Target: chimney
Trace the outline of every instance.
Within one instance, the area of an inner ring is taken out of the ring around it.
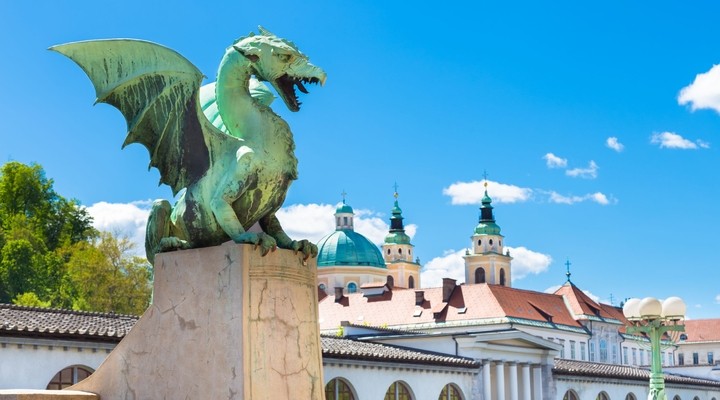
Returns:
[[[335,296],[334,301],[337,303],[341,301],[343,297],[343,292],[344,288],[342,287],[335,287]]]
[[[424,296],[424,291],[418,290],[420,291],[415,291],[415,305],[422,305],[425,299]]]
[[[453,291],[456,286],[456,281],[455,279],[447,278],[443,278],[443,302],[448,302]]]

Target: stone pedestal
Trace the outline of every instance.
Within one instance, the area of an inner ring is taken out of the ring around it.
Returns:
[[[94,374],[71,389],[99,394],[102,400],[127,399],[297,399],[320,400],[324,398],[318,319],[315,258],[303,263],[301,255],[288,250],[278,250],[263,257],[252,245],[240,245],[230,242],[220,246],[159,254],[156,258],[154,290],[154,302],[131,331],[119,344]]]

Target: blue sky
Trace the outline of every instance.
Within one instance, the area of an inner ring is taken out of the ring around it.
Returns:
[[[719,211],[720,81],[720,49],[716,29],[719,6],[713,2],[630,4],[623,2],[412,2],[361,1],[251,2],[154,2],[129,0],[108,5],[98,1],[0,1],[0,76],[4,77],[0,98],[0,159],[42,164],[60,194],[77,199],[94,212],[98,226],[135,235],[144,222],[149,199],[172,197],[168,187],[157,187],[158,171],[147,171],[148,155],[139,144],[120,150],[126,126],[120,113],[104,103],[93,107],[94,91],[88,79],[71,61],[46,50],[50,45],[93,38],[130,37],[155,41],[179,51],[212,80],[225,47],[260,25],[292,41],[329,75],[325,87],[311,87],[299,113],[289,113],[278,100],[273,108],[288,121],[296,137],[300,177],[291,188],[281,218],[289,232],[317,239],[333,229],[331,212],[346,190],[348,203],[358,212],[358,231],[380,241],[387,227],[395,181],[399,184],[400,204],[425,271],[424,285],[447,275],[463,280],[458,254],[466,247],[477,220],[483,170],[487,172],[498,222],[514,257],[514,286],[541,291],[565,282],[565,259],[571,259],[573,282],[605,301],[634,297],[679,295],[688,302],[690,318],[720,317],[720,266],[717,255]]]

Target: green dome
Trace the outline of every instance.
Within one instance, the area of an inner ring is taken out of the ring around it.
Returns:
[[[477,234],[482,235],[482,234],[489,235],[500,235],[500,227],[493,221],[481,221],[477,226],[474,231],[476,235]]]
[[[348,229],[342,229],[334,232],[323,238],[317,243],[318,249],[317,263],[318,267],[329,266],[368,266],[382,268],[386,268],[382,255],[379,248],[362,235],[353,231]]]
[[[401,232],[391,232],[385,237],[384,242],[387,244],[410,244],[410,237],[403,231]]]
[[[349,213],[354,214],[354,212],[351,206],[347,205],[343,200],[343,203],[339,205],[336,209],[336,213]]]

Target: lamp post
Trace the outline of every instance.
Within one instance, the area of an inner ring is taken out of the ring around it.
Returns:
[[[623,308],[623,314],[633,324],[626,329],[629,334],[642,333],[646,334],[651,343],[651,372],[650,376],[648,400],[667,400],[664,387],[664,376],[662,370],[661,347],[661,340],[664,334],[673,331],[682,332],[685,328],[682,322],[685,318],[686,306],[682,299],[675,297],[670,297],[661,303],[658,299],[648,297],[641,300],[636,298],[630,299],[626,302]]]

